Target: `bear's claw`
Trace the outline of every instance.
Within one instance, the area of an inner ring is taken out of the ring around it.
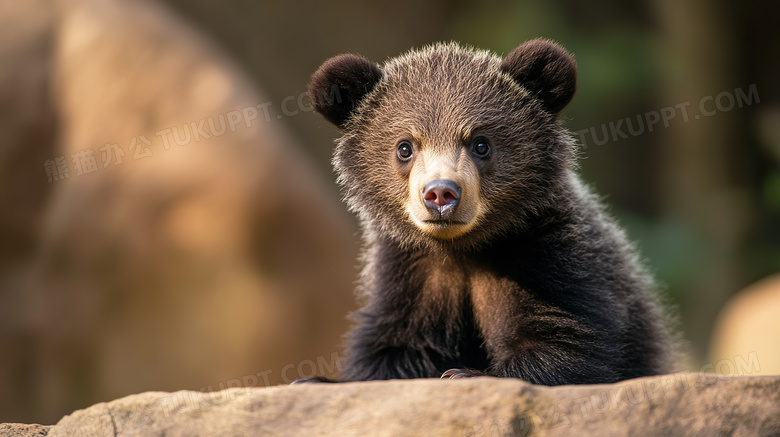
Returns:
[[[312,378],[304,378],[295,380],[288,385],[292,385],[308,383],[332,383],[337,382],[324,377],[314,377]]]
[[[469,378],[473,377],[488,376],[484,373],[476,370],[466,369],[460,369],[454,368],[446,371],[441,375],[440,379],[454,379]]]

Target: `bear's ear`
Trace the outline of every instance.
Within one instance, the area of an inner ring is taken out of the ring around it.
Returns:
[[[570,102],[576,91],[576,62],[567,51],[557,44],[545,39],[535,39],[526,42],[514,49],[501,63],[501,70],[509,74],[520,84],[541,100],[549,111],[556,114]]]
[[[312,76],[308,89],[309,96],[315,110],[337,126],[343,128],[350,115],[365,95],[373,89],[382,76],[380,68],[375,64],[360,56],[349,54],[342,54],[327,60]]]

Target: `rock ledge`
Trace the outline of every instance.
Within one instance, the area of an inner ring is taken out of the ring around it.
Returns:
[[[682,373],[637,379],[609,385],[542,387],[511,379],[481,378],[451,381],[431,380],[382,381],[340,384],[306,384],[265,388],[233,388],[216,392],[148,392],[94,405],[64,417],[55,426],[0,424],[0,436],[136,436],[339,435],[405,436],[580,435],[618,436],[633,435],[780,435],[780,376],[719,377],[709,374]]]

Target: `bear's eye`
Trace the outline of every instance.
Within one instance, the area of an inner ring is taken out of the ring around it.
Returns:
[[[487,139],[483,137],[477,137],[473,143],[473,150],[474,154],[480,157],[484,157],[488,156],[491,150],[490,145]]]
[[[397,154],[398,158],[402,161],[408,161],[412,157],[413,153],[412,145],[409,141],[403,140],[398,144],[397,149]]]

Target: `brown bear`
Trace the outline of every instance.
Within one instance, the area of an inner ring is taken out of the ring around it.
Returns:
[[[326,61],[313,75],[308,90],[316,111],[343,130],[333,161],[346,202],[362,223],[364,251],[359,293],[364,305],[354,315],[342,377],[345,381],[484,375],[521,378],[532,383],[549,385],[611,382],[670,371],[672,344],[663,309],[654,294],[654,283],[637,258],[636,251],[576,173],[576,144],[556,116],[576,94],[576,65],[572,56],[554,42],[538,39],[521,44],[505,58],[452,44],[438,44],[392,59],[380,66],[356,55],[344,54]]]

